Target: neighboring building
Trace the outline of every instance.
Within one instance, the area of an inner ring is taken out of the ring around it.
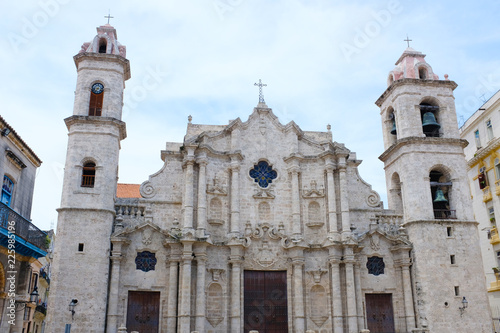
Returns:
[[[116,184],[120,143],[126,137],[125,123],[121,121],[124,83],[131,75],[124,47],[117,42],[116,30],[108,24],[97,28],[97,36],[74,57],[78,74],[73,115],[65,119],[69,138],[49,300],[47,332],[102,332],[250,332],[366,332],[460,332],[491,333],[492,329],[477,230],[470,202],[463,151],[466,141],[459,139],[453,93],[456,83],[438,78],[424,59],[425,55],[408,47],[389,76],[388,87],[376,103],[381,109],[385,151],[380,158],[385,164],[390,210],[384,209],[378,194],[357,173],[361,160],[343,144],[332,141],[332,132],[305,132],[295,123],[282,124],[261,97],[247,120],[235,119],[227,125],[200,125],[189,120],[184,142],[168,143],[160,155],[165,165],[142,184]],[[70,304],[75,305],[74,312],[67,311]]]
[[[464,150],[468,166],[468,177],[471,189],[475,219],[479,222],[480,237],[482,254],[490,303],[496,330],[500,332],[500,263],[500,239],[496,215],[500,216],[500,90],[475,112],[464,124],[460,129],[461,138],[465,139],[470,143]]]
[[[36,170],[41,165],[41,161],[10,125],[0,116],[0,176],[3,182],[1,191],[0,216],[0,332],[41,332],[41,328],[34,324],[34,316],[36,312],[37,303],[30,302],[30,294],[35,295],[38,285],[41,263],[38,259],[47,256],[47,235],[30,222],[30,218]],[[11,286],[15,286],[15,296],[12,290]],[[15,236],[15,243],[12,242],[13,232]]]

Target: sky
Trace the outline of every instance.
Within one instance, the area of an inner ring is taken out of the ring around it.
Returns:
[[[55,226],[60,202],[67,141],[67,131],[63,119],[72,115],[77,73],[72,57],[78,53],[82,44],[95,38],[97,26],[107,23],[106,15],[110,12],[120,43],[126,46],[132,77],[126,83],[123,118],[127,125],[127,137],[121,144],[119,182],[140,184],[162,167],[160,152],[167,142],[182,142],[190,114],[196,124],[225,124],[239,116],[245,122],[258,102],[258,88],[253,85],[260,79],[268,86],[263,88],[266,102],[283,125],[294,120],[304,131],[324,131],[330,123],[335,141],[343,143],[363,161],[359,169],[360,175],[379,193],[387,209],[384,164],[377,159],[383,152],[380,111],[374,103],[387,87],[387,75],[407,46],[405,39],[409,36],[411,47],[427,55],[426,59],[441,80],[445,74],[459,85],[455,93],[458,122],[462,123],[500,88],[500,30],[498,26],[499,1],[405,1],[258,0],[108,1],[45,0],[2,1],[0,5],[0,70],[2,81],[0,92],[1,107],[0,113],[44,162],[37,173],[31,218],[34,224],[45,230]]]

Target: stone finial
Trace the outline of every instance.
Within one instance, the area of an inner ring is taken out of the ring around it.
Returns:
[[[329,124],[327,124],[327,129],[330,133],[331,129],[331,125]]]
[[[118,333],[127,333],[127,329],[123,323],[121,326],[121,327],[118,328]]]
[[[448,74],[445,74],[444,76],[445,80],[448,80],[448,76],[449,78]]]
[[[191,123],[192,121],[192,117],[190,114],[188,117],[188,122]]]

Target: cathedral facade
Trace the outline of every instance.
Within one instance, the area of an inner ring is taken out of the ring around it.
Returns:
[[[115,28],[105,25],[97,28],[98,35],[74,57],[78,75],[73,115],[65,119],[69,136],[62,200],[59,215],[49,306],[48,332],[182,332],[373,332],[492,332],[476,224],[472,214],[463,149],[467,142],[459,138],[453,96],[455,82],[438,78],[424,59],[425,55],[408,47],[389,76],[388,87],[376,103],[381,109],[385,150],[380,157],[385,164],[390,209],[384,209],[378,194],[358,174],[359,159],[343,144],[333,141],[330,129],[324,132],[305,132],[295,123],[282,124],[262,98],[245,121],[238,118],[225,125],[200,125],[189,120],[183,143],[167,143],[161,154],[164,166],[140,185],[116,184],[120,141],[126,137],[126,125],[121,119],[124,84],[131,74],[125,47],[118,43]]]

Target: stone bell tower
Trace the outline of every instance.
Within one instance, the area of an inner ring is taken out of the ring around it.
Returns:
[[[491,332],[491,320],[482,265],[477,226],[472,210],[463,149],[468,143],[460,139],[457,124],[453,91],[458,85],[448,79],[448,74],[443,81],[433,72],[432,68],[425,60],[425,55],[408,47],[396,63],[396,68],[389,73],[387,89],[376,102],[381,111],[385,152],[380,157],[385,165],[389,207],[405,216],[403,225],[413,246],[411,253],[414,296],[416,300],[416,319],[418,332]],[[468,308],[463,308],[464,297],[468,302]]]
[[[121,121],[125,81],[130,78],[130,69],[129,62],[126,58],[126,48],[117,41],[116,29],[107,24],[97,28],[97,34],[92,42],[83,44],[81,50],[74,58],[78,73],[73,114],[64,120],[69,132],[61,206],[58,211],[57,241],[55,245],[52,279],[48,308],[49,314],[47,332],[63,332],[71,324],[71,332],[104,332],[106,313],[110,256],[110,238],[115,213],[114,204],[117,183],[120,143],[126,136],[125,123]],[[73,315],[68,307],[72,299],[77,301]]]

